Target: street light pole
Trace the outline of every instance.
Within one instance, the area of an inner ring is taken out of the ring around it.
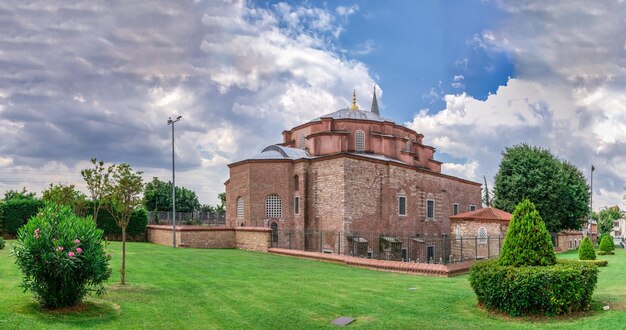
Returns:
[[[595,169],[595,168],[592,164],[591,169],[591,175],[590,194],[590,209],[591,213],[589,221],[588,231],[588,235],[592,240],[593,238],[592,234],[593,222],[593,173]]]
[[[170,116],[167,122],[172,128],[172,214],[173,236],[173,246],[175,249],[177,245],[176,242],[176,219],[175,188],[175,160],[174,155],[175,157],[174,140],[175,140],[174,135],[174,124],[180,120],[183,116],[178,116],[174,121]]]

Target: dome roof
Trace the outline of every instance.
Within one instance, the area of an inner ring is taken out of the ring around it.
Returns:
[[[305,150],[294,148],[277,145],[271,145],[262,150],[262,152],[250,158],[251,159],[291,159],[312,158]]]
[[[315,122],[319,121],[323,118],[342,119],[346,119],[367,120],[381,122],[385,121],[392,122],[391,120],[384,117],[376,113],[370,111],[358,110],[354,110],[346,108],[322,116],[314,119],[309,122]]]

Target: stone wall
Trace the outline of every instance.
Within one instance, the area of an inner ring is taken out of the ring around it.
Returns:
[[[575,232],[561,232],[557,234],[557,243],[555,247],[555,251],[559,252],[572,250],[577,249],[581,242],[582,242],[583,236],[582,232]]]
[[[252,251],[266,252],[271,244],[270,240],[271,230],[267,228],[245,227],[216,227],[194,226],[183,226],[176,229],[176,239],[178,247],[203,248],[235,248]],[[172,226],[150,225],[147,227],[148,235],[148,241],[156,244],[172,246]]]
[[[493,258],[499,255],[508,227],[508,222],[504,223],[497,221],[456,220],[452,222],[451,235],[451,255],[454,260],[481,259]],[[488,240],[482,240],[478,239],[478,232],[481,227],[487,229]]]

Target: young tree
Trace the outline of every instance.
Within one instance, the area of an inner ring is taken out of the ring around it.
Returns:
[[[92,199],[93,205],[93,217],[94,223],[97,223],[98,213],[102,205],[101,201],[105,196],[110,183],[110,177],[115,168],[115,165],[111,165],[105,168],[105,163],[92,157],[91,162],[94,166],[94,168],[81,170],[81,174],[86,183]]]
[[[133,172],[132,168],[127,164],[123,163],[112,169],[110,180],[107,185],[105,191],[107,192],[105,205],[115,220],[117,224],[122,230],[122,257],[121,280],[121,284],[125,285],[125,273],[126,269],[125,265],[126,245],[126,228],[130,220],[132,213],[142,202],[141,194],[143,190],[142,172]]]
[[[532,203],[527,198],[517,205],[513,214],[499,258],[499,264],[505,266],[546,266],[556,264],[556,258],[550,236],[541,217]]]
[[[595,260],[596,256],[593,245],[591,241],[588,236],[584,237],[579,247],[578,251],[580,260]]]
[[[69,206],[77,216],[81,217],[85,216],[87,205],[87,198],[83,193],[75,189],[75,185],[51,184],[48,188],[42,191],[42,200],[50,202],[60,206]]]
[[[500,166],[494,181],[494,206],[509,212],[513,211],[516,205],[525,198],[530,199],[535,205],[547,228],[551,232],[557,232],[564,229],[580,229],[586,217],[589,213],[589,188],[583,175],[579,170],[569,163],[560,161],[547,150],[522,144],[508,148],[504,151]]]

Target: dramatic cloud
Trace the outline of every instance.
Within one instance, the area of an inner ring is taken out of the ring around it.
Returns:
[[[497,30],[485,32],[469,41],[467,45],[510,54],[516,65],[517,76],[484,100],[478,100],[466,94],[444,96],[447,108],[434,114],[422,109],[407,125],[425,134],[427,143],[432,143],[442,151],[462,161],[455,164],[445,164],[444,170],[456,174],[467,174],[469,179],[480,180],[485,173],[490,180],[497,170],[501,152],[505,147],[521,143],[527,143],[548,148],[559,157],[574,163],[588,175],[592,163],[597,167],[594,176],[594,206],[621,204],[623,184],[626,179],[626,91],[626,7],[622,1],[563,1],[559,2],[529,1],[504,1],[499,4],[510,13],[510,19]]]
[[[167,116],[182,115],[182,120],[176,124],[177,182],[198,192],[203,202],[214,203],[227,177],[227,164],[259,152],[265,145],[281,141],[282,130],[350,104],[351,90],[356,87],[362,103],[368,98],[374,83],[365,65],[336,54],[334,42],[343,29],[341,23],[359,7],[344,7],[330,9],[282,4],[263,8],[237,1],[199,1],[191,2],[151,1],[116,2],[59,1],[0,2],[0,110],[2,143],[0,147],[0,190],[25,186],[38,192],[50,182],[81,183],[79,170],[88,166],[88,160],[93,157],[116,163],[126,162],[145,172],[146,179],[156,175],[167,181],[170,176],[170,128],[166,124]]]

